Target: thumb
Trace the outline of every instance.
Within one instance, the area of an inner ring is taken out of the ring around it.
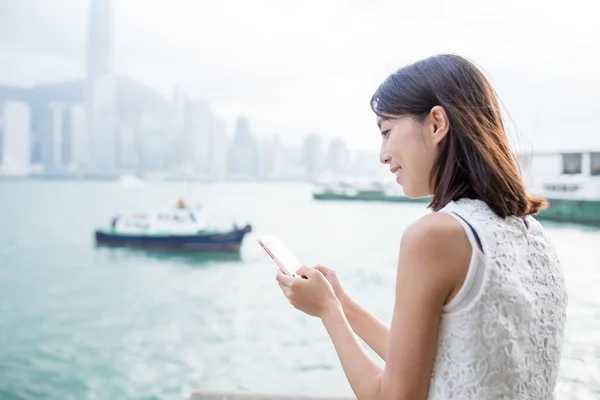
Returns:
[[[296,274],[300,276],[304,276],[309,277],[311,276],[315,273],[315,269],[310,267],[305,266],[303,265],[297,270]]]
[[[331,272],[331,269],[322,265],[315,265],[313,268],[316,270],[320,271],[323,275],[326,275]]]

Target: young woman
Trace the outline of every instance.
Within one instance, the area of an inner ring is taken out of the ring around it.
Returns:
[[[482,400],[553,399],[559,368],[566,316],[567,297],[562,269],[554,247],[542,226],[532,217],[547,205],[544,199],[528,194],[508,144],[495,91],[477,67],[460,56],[444,54],[425,59],[403,68],[387,77],[370,100],[382,137],[380,161],[388,166],[407,196],[414,198],[432,195],[431,213],[418,220],[405,230],[400,241],[393,318],[389,328],[347,297],[334,270],[321,266],[303,267],[297,272],[308,279],[293,278],[278,272],[277,280],[287,298],[297,309],[321,319],[332,340],[348,380],[358,399],[473,399]],[[386,362],[383,371],[364,350],[353,333],[361,337]]]

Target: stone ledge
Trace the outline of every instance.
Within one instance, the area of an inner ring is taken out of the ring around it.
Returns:
[[[290,394],[288,393],[263,393],[249,392],[219,391],[197,390],[192,393],[190,400],[354,400],[353,398],[349,397],[318,395]]]

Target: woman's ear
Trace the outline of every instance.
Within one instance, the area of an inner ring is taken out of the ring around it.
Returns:
[[[443,107],[437,105],[432,108],[430,112],[430,120],[432,127],[432,138],[434,144],[438,144],[445,138],[449,131],[449,121],[446,113]]]

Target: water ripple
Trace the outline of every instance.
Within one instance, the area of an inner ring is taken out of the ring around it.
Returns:
[[[150,185],[143,199],[111,184],[23,182],[5,185],[0,218],[11,229],[0,232],[0,399],[183,399],[195,388],[263,391],[352,393],[322,323],[295,311],[283,297],[274,280],[275,268],[250,237],[237,257],[179,255],[171,253],[95,248],[90,230],[123,207],[158,206],[180,194],[184,187],[173,184]],[[391,318],[397,244],[401,231],[424,210],[417,206],[316,204],[310,200],[306,186],[248,185],[194,186],[207,206],[252,220],[258,232],[277,232],[306,264],[320,262],[337,268],[350,294],[385,322]],[[570,296],[567,331],[557,392],[559,400],[600,398],[600,297],[596,295],[600,282],[600,231],[549,223],[548,228],[558,246],[564,264]],[[265,197],[286,208],[263,208]],[[382,365],[371,349],[366,350]],[[361,242],[354,248],[347,244]]]

